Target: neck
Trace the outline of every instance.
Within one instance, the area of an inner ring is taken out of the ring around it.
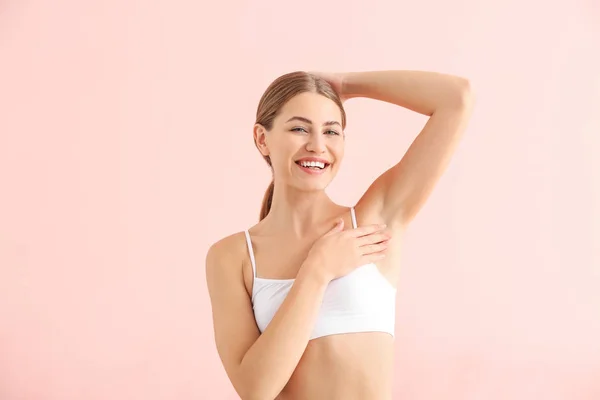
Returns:
[[[323,223],[330,219],[333,211],[338,207],[327,195],[324,190],[307,191],[303,191],[283,185],[275,185],[274,190],[272,203],[270,211],[263,221],[267,225],[275,232],[287,232],[298,238],[309,236],[315,234],[315,229],[319,229]]]

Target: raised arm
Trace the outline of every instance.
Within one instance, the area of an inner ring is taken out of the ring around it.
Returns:
[[[344,100],[359,97],[375,99],[398,105],[429,117],[428,121],[399,162],[376,179],[359,202],[380,216],[390,226],[405,226],[412,220],[424,204],[447,167],[466,128],[472,112],[474,97],[468,80],[461,77],[434,72],[403,70],[393,70],[330,74],[328,73],[316,73],[330,82]]]

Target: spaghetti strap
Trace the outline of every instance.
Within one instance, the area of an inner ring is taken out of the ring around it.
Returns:
[[[351,207],[351,211],[352,223],[354,229],[358,228],[357,227],[357,224],[355,212],[354,207]]]
[[[253,270],[253,277],[256,277],[256,267],[255,262],[254,253],[250,236],[248,229],[244,231],[245,234],[248,250]]]

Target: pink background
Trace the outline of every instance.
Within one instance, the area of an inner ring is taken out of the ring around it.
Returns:
[[[395,395],[396,399],[600,400],[600,4],[597,0],[565,1],[312,1],[291,3],[276,1],[191,2],[177,1],[22,1],[0,2],[0,400],[236,399],[214,348],[210,306],[205,283],[204,257],[211,242],[255,224],[270,174],[252,142],[252,126],[259,96],[274,77],[292,70],[326,70],[427,69],[470,77],[478,97],[474,117],[449,169],[408,232],[398,299]],[[375,177],[399,159],[425,122],[423,117],[391,105],[361,99],[348,101],[347,157],[330,193],[336,201],[353,204]]]

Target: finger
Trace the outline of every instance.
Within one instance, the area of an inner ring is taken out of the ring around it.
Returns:
[[[382,252],[386,250],[389,246],[387,242],[382,243],[374,244],[373,244],[362,246],[360,249],[361,254],[364,255],[372,254]]]
[[[386,228],[386,224],[372,224],[370,225],[366,225],[350,230],[347,231],[349,235],[353,236],[354,237],[360,237],[371,234],[376,232],[381,231]]]
[[[363,236],[356,239],[358,246],[362,246],[379,243],[386,242],[390,240],[392,236],[390,232],[386,230]]]

